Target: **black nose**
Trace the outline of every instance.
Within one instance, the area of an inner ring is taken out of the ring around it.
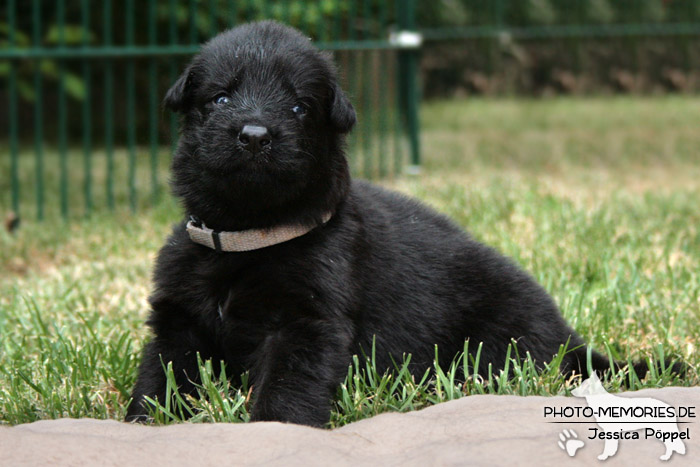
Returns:
[[[250,125],[245,125],[242,129],[238,136],[238,140],[243,147],[253,153],[258,153],[266,147],[270,145],[271,139],[267,128],[266,127]]]

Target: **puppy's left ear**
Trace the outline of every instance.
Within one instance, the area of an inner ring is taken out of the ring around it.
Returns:
[[[351,103],[340,86],[336,83],[331,90],[331,97],[330,120],[332,124],[338,132],[344,134],[349,132],[356,122],[356,113]]]
[[[189,109],[191,103],[191,99],[194,77],[193,66],[188,66],[186,69],[167,92],[164,99],[163,103],[165,107],[175,112],[184,113]]]

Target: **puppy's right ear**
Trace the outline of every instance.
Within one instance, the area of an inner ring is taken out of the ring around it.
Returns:
[[[356,113],[351,103],[340,86],[336,83],[332,88],[332,96],[330,112],[330,118],[331,122],[337,131],[344,134],[350,132],[356,121]]]
[[[194,76],[194,71],[192,66],[190,64],[167,92],[164,99],[163,103],[165,107],[175,112],[185,113],[189,108],[191,104]]]

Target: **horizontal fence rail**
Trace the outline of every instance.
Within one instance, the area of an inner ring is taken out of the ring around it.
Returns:
[[[237,24],[253,20],[274,19],[301,29],[318,47],[334,54],[344,85],[358,113],[358,123],[348,142],[353,172],[368,178],[398,174],[408,162],[418,163],[418,131],[417,104],[416,81],[406,80],[404,74],[416,75],[416,51],[390,39],[393,31],[411,23],[414,1],[339,0],[314,2],[293,0],[244,2],[229,0],[70,1],[6,0],[6,20],[0,16],[0,78],[7,83],[6,92],[0,91],[0,103],[5,102],[7,112],[0,113],[0,127],[8,129],[0,165],[0,206],[26,216],[33,209],[38,219],[58,214],[64,217],[81,216],[98,208],[112,209],[128,205],[133,211],[159,199],[177,134],[178,116],[162,111],[160,100],[190,58],[208,38]]]

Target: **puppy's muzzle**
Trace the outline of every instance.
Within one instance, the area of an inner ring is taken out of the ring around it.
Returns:
[[[271,145],[271,137],[267,128],[262,126],[249,125],[245,125],[240,132],[238,136],[238,140],[241,147],[249,151],[254,154],[258,153]]]

